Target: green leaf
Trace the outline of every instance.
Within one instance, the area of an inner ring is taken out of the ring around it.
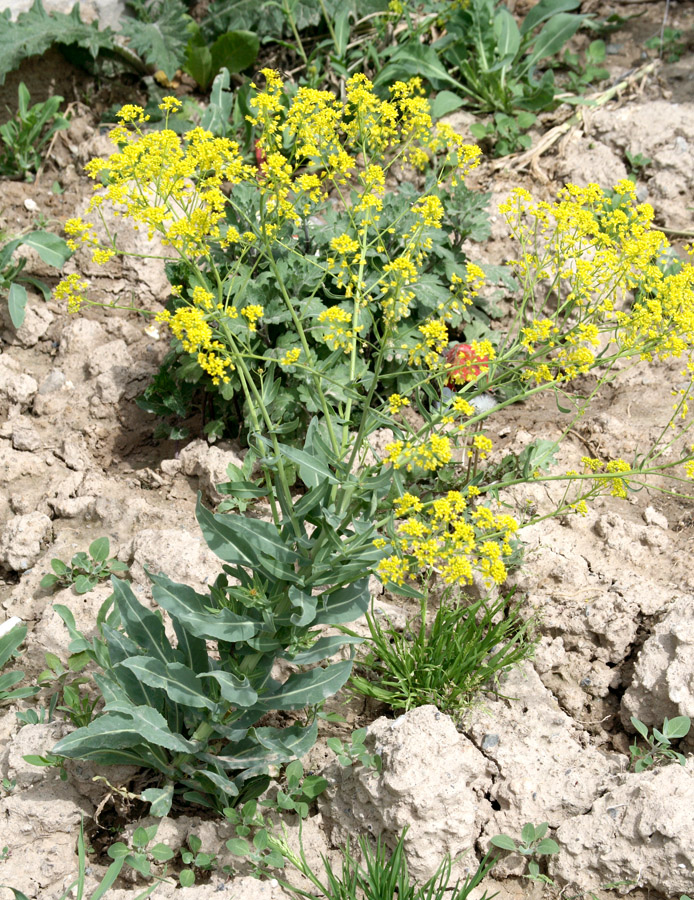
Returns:
[[[224,699],[238,707],[250,707],[254,705],[258,697],[257,693],[252,687],[247,678],[240,679],[231,673],[217,670],[206,673],[202,673],[197,677],[212,677],[219,683],[221,695]]]
[[[209,612],[209,598],[199,594],[190,587],[173,582],[165,576],[147,573],[153,585],[152,590],[153,597],[160,606],[179,620],[183,627],[198,638],[233,642],[247,640],[255,634],[259,626],[254,620],[239,616],[224,608],[214,612]]]
[[[118,714],[103,714],[95,719],[87,726],[78,729],[70,733],[59,741],[51,751],[57,755],[72,758],[87,758],[96,751],[105,750],[115,750],[133,747],[142,742],[143,738],[132,719]]]
[[[549,855],[558,853],[560,848],[558,844],[553,839],[545,838],[535,846],[534,851],[536,854]]]
[[[686,736],[690,729],[691,722],[689,717],[685,716],[679,716],[669,720],[665,718],[663,726],[663,732],[666,738],[671,739],[678,739]]]
[[[637,732],[646,740],[648,736],[648,730],[647,726],[635,717],[632,716],[630,719],[631,723]]]
[[[93,541],[89,546],[88,551],[93,560],[97,562],[104,562],[109,556],[110,545],[108,537],[104,536]]]
[[[21,891],[8,885],[0,885],[0,887],[10,890],[13,894],[14,900],[28,900],[27,896]]]
[[[333,591],[327,591],[320,595],[317,613],[313,625],[323,625],[340,624],[353,621],[361,616],[368,608],[370,601],[369,580],[368,576],[344,587]]]
[[[280,449],[283,457],[298,466],[300,478],[308,488],[315,488],[325,481],[331,484],[340,484],[341,482],[325,464],[305,451],[280,444]]]
[[[166,862],[171,860],[175,855],[173,850],[167,844],[159,843],[148,849],[148,851],[152,858],[158,862]],[[154,815],[156,814],[150,811],[150,814]]]
[[[296,709],[319,703],[336,693],[347,681],[352,669],[352,660],[346,660],[323,668],[318,667],[307,672],[293,674],[270,695],[263,695],[259,697],[256,708],[263,711]]]
[[[180,885],[184,888],[193,886],[195,883],[195,876],[194,872],[190,869],[184,869],[180,871],[179,876]]]
[[[209,699],[205,693],[204,688],[194,672],[186,666],[180,663],[162,663],[161,660],[143,656],[123,660],[122,665],[128,668],[143,682],[149,686],[162,689],[173,702],[197,708],[205,708],[212,711],[216,708],[216,704]]]
[[[417,75],[428,80],[435,88],[439,83],[461,87],[460,83],[450,76],[440,61],[435,49],[429,45],[423,44],[416,40],[411,40],[401,45],[393,54],[389,62],[374,79],[374,86],[381,87],[398,80],[408,81],[412,77]]]
[[[516,844],[514,840],[505,834],[501,834],[491,837],[490,844],[503,850],[514,851],[516,850]]]
[[[494,19],[494,32],[496,39],[496,51],[500,61],[505,61],[509,63],[514,59],[520,47],[521,41],[521,33],[514,18],[506,8],[502,7],[497,13]]]
[[[249,843],[242,838],[232,838],[225,843],[227,848],[234,856],[246,856],[250,854],[251,850]]]
[[[199,27],[196,25],[191,28],[191,35],[185,49],[185,61],[184,68],[194,79],[201,89],[206,89],[213,76],[212,59],[211,52]]]
[[[430,100],[431,114],[433,119],[439,119],[447,115],[463,106],[465,101],[458,95],[450,91],[444,90],[437,93],[435,97]]]
[[[586,17],[562,12],[552,16],[546,24],[534,42],[530,52],[523,61],[523,70],[528,72],[538,61],[553,55],[562,49],[568,41],[576,32]]]
[[[0,669],[4,666],[15,653],[18,648],[26,638],[27,630],[27,626],[23,625],[16,625],[0,638]]]
[[[74,589],[77,594],[83,594],[92,590],[98,583],[98,578],[95,576],[89,576],[81,574],[76,577],[74,584]]]
[[[204,538],[211,550],[224,561],[232,564],[259,568],[262,556],[290,566],[301,560],[300,556],[288,547],[286,541],[272,523],[231,514],[212,514],[203,506],[199,493],[196,508],[196,516],[202,530]]]
[[[535,827],[532,823],[528,823],[523,826],[521,833],[521,839],[524,844],[528,845],[532,843],[536,837],[536,832]]]
[[[184,62],[189,27],[192,21],[182,0],[160,0],[155,21],[146,23],[135,19],[121,19],[121,32],[129,40],[130,48],[152,66],[163,71],[169,80],[173,80],[177,70]]]
[[[163,623],[160,617],[143,606],[137,599],[129,583],[112,576],[111,581],[114,592],[115,605],[119,612],[124,626],[130,638],[153,657],[165,662],[174,661],[175,654],[166,635]]]
[[[306,665],[323,660],[332,656],[344,645],[357,645],[363,643],[363,639],[357,636],[339,635],[332,635],[319,638],[310,649],[293,654],[286,654],[287,658],[297,665]]]
[[[149,788],[142,792],[141,796],[144,801],[151,803],[150,814],[155,817],[163,817],[167,816],[171,808],[173,799],[174,787],[173,783],[168,783],[164,788]]]
[[[225,136],[229,126],[233,105],[233,93],[229,90],[230,84],[229,72],[223,67],[218,75],[214,78],[208,107],[204,112],[201,119],[201,127],[218,136]]]
[[[13,326],[18,330],[23,323],[25,316],[28,297],[25,287],[17,283],[12,283],[8,295],[8,309]]]
[[[60,269],[67,260],[71,257],[72,253],[67,244],[61,237],[52,233],[43,231],[34,231],[22,237],[23,244],[36,250],[41,258],[46,264],[54,267]]]
[[[15,22],[11,22],[11,9],[5,9],[0,14],[0,86],[4,83],[6,74],[18,68],[23,59],[32,56],[40,56],[54,44],[77,45],[87,49],[94,59],[104,49],[112,50],[114,45],[113,33],[110,28],[100,29],[96,22],[86,26],[81,20],[79,6],[76,2],[69,14],[55,12],[47,14],[40,0],[35,0],[31,9],[18,15]]]
[[[249,31],[237,30],[239,31],[229,31],[217,38],[211,48],[212,70],[215,75],[224,67],[231,73],[239,73],[253,64],[258,56],[260,43],[257,35]]]
[[[563,12],[568,12],[581,6],[581,0],[539,0],[539,2],[528,12],[523,21],[520,30],[522,35],[527,35],[538,25],[549,18],[556,13]]]

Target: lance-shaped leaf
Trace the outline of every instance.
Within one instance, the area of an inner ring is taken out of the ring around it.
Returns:
[[[159,713],[147,706],[133,706],[126,703],[112,702],[105,707],[105,712],[109,714],[117,714],[129,717],[133,725],[138,731],[143,741],[163,747],[176,753],[190,753],[195,751],[196,745],[176,734],[172,733],[165,718]]]
[[[206,542],[212,551],[227,563],[255,568],[260,564],[262,556],[280,563],[291,565],[300,560],[299,555],[291,549],[276,527],[272,523],[237,515],[227,514],[222,515],[210,513],[201,502],[201,496],[199,493],[196,508],[196,516]]]
[[[87,726],[77,729],[60,740],[54,747],[52,753],[70,758],[90,758],[94,752],[116,750],[133,747],[145,742],[136,725],[131,717],[118,714],[104,714],[93,720]]]
[[[188,706],[212,710],[216,709],[216,704],[207,697],[202,684],[191,669],[180,663],[172,663],[166,664],[158,660],[143,656],[129,658],[121,664],[131,670],[142,682],[153,687],[162,689],[173,702]]]
[[[370,603],[369,579],[366,577],[337,590],[325,593],[320,596],[316,615],[313,624],[339,624],[355,620],[365,613]]]
[[[196,637],[212,640],[220,640],[232,642],[247,640],[256,632],[259,625],[250,618],[238,616],[227,609],[211,611],[203,604],[211,602],[209,597],[204,597],[185,585],[175,583],[163,575],[148,574],[153,584],[152,590],[153,596],[157,603],[178,619],[185,628]]]
[[[358,636],[338,635],[332,635],[319,638],[310,649],[298,653],[294,655],[288,654],[282,654],[292,662],[299,665],[305,665],[315,663],[330,657],[336,653],[342,646],[351,644],[356,645],[363,643],[363,639]]]
[[[317,720],[307,727],[296,725],[284,728],[263,727],[251,729],[245,740],[228,747],[218,757],[210,757],[210,761],[220,763],[230,770],[244,770],[241,778],[246,779],[250,774],[266,770],[269,765],[277,765],[306,754],[315,743],[317,735]]]
[[[326,464],[313,455],[304,451],[281,444],[280,449],[283,456],[298,467],[301,479],[308,488],[317,488],[321,483],[340,484],[339,480]]]
[[[251,707],[257,701],[258,695],[245,676],[242,680],[231,673],[218,670],[200,674],[199,678],[208,677],[214,678],[218,682],[221,694],[224,699],[238,707]]]
[[[166,636],[163,623],[160,617],[143,606],[137,599],[128,583],[112,576],[111,580],[114,591],[116,605],[128,635],[153,657],[166,662],[174,661],[176,657],[175,652]]]
[[[272,694],[259,697],[257,708],[265,711],[298,709],[310,705],[317,704],[336,693],[348,679],[352,668],[352,660],[347,660],[323,668],[319,667],[313,669],[308,672],[292,674],[281,686],[275,688]]]

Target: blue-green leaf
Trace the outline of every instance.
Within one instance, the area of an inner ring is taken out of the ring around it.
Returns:
[[[257,693],[252,687],[247,678],[239,679],[231,673],[216,670],[201,674],[199,677],[210,677],[215,679],[219,684],[222,697],[230,703],[240,707],[251,707],[257,700]]]
[[[8,296],[8,309],[13,326],[18,330],[23,323],[25,316],[28,298],[26,290],[24,286],[17,283],[11,284]]]
[[[143,800],[151,803],[150,814],[155,817],[163,817],[167,816],[171,808],[173,799],[174,787],[173,783],[169,782],[162,788],[149,788],[144,791],[141,796]]]
[[[257,709],[270,710],[285,710],[296,709],[319,703],[336,693],[348,679],[352,668],[352,660],[347,660],[323,668],[318,667],[306,672],[293,674],[269,696],[265,695],[258,698]]]
[[[175,652],[166,636],[164,626],[160,617],[145,608],[136,598],[129,583],[112,576],[111,580],[115,597],[115,602],[128,635],[153,657],[165,662],[172,662],[176,657]]]
[[[105,707],[105,713],[128,716],[140,735],[143,741],[163,747],[176,753],[193,753],[196,745],[171,731],[165,718],[155,710],[148,706],[133,706],[127,703],[112,702]]]
[[[364,639],[354,636],[349,636],[348,635],[332,635],[319,638],[310,649],[298,653],[294,655],[284,654],[290,661],[298,665],[306,665],[319,662],[332,656],[344,645],[357,645],[362,643]]]
[[[214,710],[217,705],[206,696],[203,686],[192,670],[180,663],[163,663],[159,660],[143,656],[129,658],[123,661],[122,665],[128,668],[143,682],[153,687],[162,689],[173,702],[192,707]]]
[[[327,591],[320,595],[318,609],[313,624],[338,624],[353,621],[365,613],[370,603],[369,580],[367,577],[334,591]]]
[[[220,640],[232,642],[246,640],[254,635],[259,626],[252,619],[239,616],[226,609],[211,612],[203,603],[211,603],[210,598],[199,594],[190,587],[173,582],[165,576],[148,574],[153,584],[152,590],[153,596],[157,603],[178,619],[187,630],[196,637],[212,640]]]

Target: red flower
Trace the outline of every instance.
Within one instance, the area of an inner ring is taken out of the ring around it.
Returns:
[[[254,146],[254,150],[257,167],[260,173],[262,164],[266,162],[266,157],[265,153],[263,149],[260,145],[260,141],[256,139]]]
[[[478,354],[470,344],[461,343],[453,346],[445,353],[445,359],[448,366],[448,379],[446,385],[449,388],[474,380],[487,370],[489,363],[489,358]]]

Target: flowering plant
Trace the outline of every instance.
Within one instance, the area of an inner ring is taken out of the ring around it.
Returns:
[[[483,421],[512,403],[549,389],[572,415],[565,433],[624,360],[652,361],[693,351],[694,269],[688,262],[666,267],[667,240],[651,227],[651,207],[635,204],[631,182],[620,182],[612,199],[595,185],[564,188],[555,204],[536,203],[519,189],[502,208],[522,252],[512,264],[522,289],[507,327],[464,345],[451,340],[484,284],[484,271],[469,260],[456,269],[451,255],[445,280],[428,275],[429,260],[442,250],[443,193],[477,163],[478,152],[446,126],[434,127],[416,83],[393,85],[389,100],[380,100],[362,75],[349,79],[344,103],[329,93],[300,87],[291,99],[276,73],[265,70],[266,87],[250,100],[259,148],[258,165],[245,162],[236,143],[195,127],[181,138],[169,130],[149,132],[143,110],[128,105],[111,135],[119,152],[88,164],[88,172],[101,183],[91,205],[106,227],[105,202],[171,250],[177,261],[172,306],[157,313],[202,372],[241,405],[260,480],[229,487],[266,504],[262,520],[197,510],[204,535],[242,589],[220,576],[211,605],[250,615],[258,631],[227,650],[232,673],[237,651],[261,704],[275,649],[296,662],[319,661],[335,651],[337,643],[304,626],[343,623],[364,611],[369,596],[363,578],[374,571],[397,592],[416,594],[434,578],[459,589],[479,576],[487,585],[504,583],[519,523],[497,503],[501,486],[536,479],[563,480],[568,487],[556,511],[584,511],[586,500],[604,491],[623,497],[630,483],[669,470],[681,460],[694,469],[692,454],[663,462],[663,453],[692,426],[686,419],[693,364],[687,362],[687,384],[677,396],[673,435],[645,449],[635,461],[584,459],[584,473],[544,474],[550,454],[540,441],[526,450],[517,475],[501,472]],[[393,205],[386,185],[398,165],[435,171],[430,191]],[[101,262],[120,252],[114,233],[102,244],[92,224],[74,218],[65,229]],[[56,289],[74,311],[87,301],[85,283],[71,274]],[[588,373],[596,378],[586,397],[578,388]],[[446,472],[457,483],[443,495],[439,486]],[[194,741],[213,732],[207,726],[181,739]],[[317,614],[317,596],[336,599]],[[289,625],[303,628],[299,649]],[[175,97],[162,102],[165,113],[177,108]],[[252,726],[238,746],[253,746]],[[209,765],[225,765],[204,749]],[[227,747],[225,759],[241,759]]]

